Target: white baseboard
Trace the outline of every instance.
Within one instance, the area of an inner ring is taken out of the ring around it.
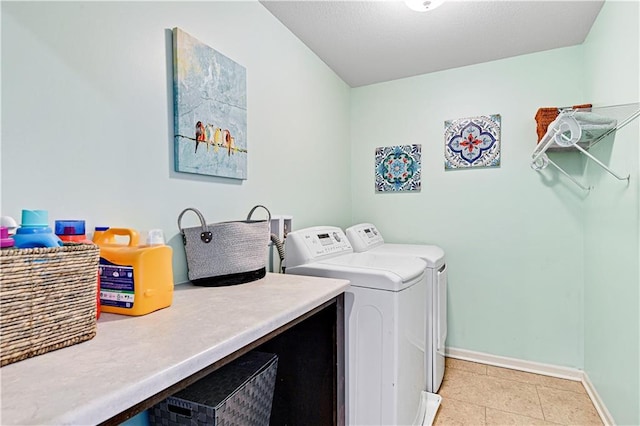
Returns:
[[[582,381],[583,375],[583,371],[578,369],[553,365],[494,355],[490,354],[455,348],[446,348],[446,356],[453,358],[482,363],[495,366],[523,371],[538,374],[566,379],[576,381]]]
[[[605,425],[615,425],[613,418],[591,382],[586,372],[582,370],[573,368],[559,366],[518,359],[461,349],[447,347],[445,352],[448,357],[506,368],[538,374],[565,379],[582,382],[585,389],[601,419]]]
[[[612,426],[615,425],[614,419],[601,398],[600,397],[595,388],[591,382],[586,372],[584,372],[582,382],[600,417],[604,424],[608,426]]]

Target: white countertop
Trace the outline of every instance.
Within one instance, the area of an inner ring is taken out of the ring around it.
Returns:
[[[91,340],[0,368],[1,394],[0,425],[19,424],[94,424],[104,421],[262,337],[344,292],[350,283],[344,280],[269,273],[263,280],[227,287],[198,287],[188,284],[175,286],[173,306],[142,316],[136,317],[102,313],[98,322],[97,335]]]

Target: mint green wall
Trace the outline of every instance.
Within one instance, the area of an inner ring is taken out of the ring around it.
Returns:
[[[438,244],[445,250],[449,266],[449,329],[448,346],[522,359],[581,368],[583,357],[583,250],[582,193],[552,173],[545,174],[551,179],[548,187],[542,176],[529,168],[529,158],[536,144],[535,113],[540,106],[571,105],[585,101],[581,47],[570,47],[353,89],[351,113],[353,222],[374,222],[388,241]],[[444,171],[444,120],[486,114],[502,114],[502,164],[500,168]],[[422,190],[418,193],[374,193],[374,148],[400,144],[422,144]],[[581,168],[580,161],[570,157],[560,159],[572,169]]]
[[[602,142],[591,151],[617,171],[631,174],[630,185],[618,182],[584,157],[573,153],[550,154],[576,177],[596,185],[589,196],[550,168],[538,175],[527,166],[535,141],[534,113],[540,106],[564,106],[588,102],[598,106],[628,103],[637,104],[611,113],[621,119],[636,108],[639,98],[639,2],[607,1],[584,45],[550,51],[354,89],[351,110],[353,222],[374,222],[389,241],[440,244],[446,251],[450,270],[448,346],[516,358],[585,369],[617,424],[639,424],[640,338],[640,253],[639,120],[617,133],[615,143]],[[496,112],[502,114],[502,165],[499,169],[443,171],[443,121],[449,119]],[[416,194],[375,194],[373,187],[373,153],[376,146],[422,143],[423,161],[422,191]]]
[[[591,161],[587,165],[586,177],[595,187],[585,201],[585,329],[584,369],[618,425],[640,425],[640,272],[639,225],[640,221],[639,168],[640,118],[633,123],[618,131],[615,136],[600,143],[589,151],[618,173],[631,175],[629,183],[618,181]],[[640,108],[639,100],[640,2],[612,2],[605,4],[584,45],[588,99],[595,105],[635,103],[625,108],[609,108],[603,112],[621,121]]]
[[[88,225],[128,226],[141,230],[162,227],[174,248],[175,282],[187,280],[184,259],[177,237],[176,216],[186,205],[200,207],[211,221],[241,218],[254,203],[265,203],[276,214],[293,214],[295,228],[321,224],[347,225],[364,221],[375,222],[390,242],[438,243],[445,249],[450,267],[449,346],[546,363],[585,369],[619,425],[640,423],[638,411],[640,273],[638,240],[640,208],[638,126],[629,129],[637,136],[598,146],[596,151],[633,176],[628,189],[578,157],[567,153],[553,157],[577,175],[596,181],[597,188],[588,196],[549,169],[542,175],[531,171],[528,164],[535,142],[535,112],[539,106],[562,106],[585,102],[601,105],[638,101],[638,2],[607,2],[585,44],[354,89],[350,89],[258,2],[115,2],[2,2],[2,65],[1,213],[18,217],[22,208],[46,208],[52,218],[85,218]],[[247,68],[249,159],[247,182],[173,173],[171,75],[168,30],[178,26]],[[494,113],[502,114],[502,166],[498,169],[443,171],[443,120]],[[423,189],[417,194],[375,194],[373,187],[373,153],[376,146],[422,143],[423,155]]]
[[[186,281],[186,269],[182,247],[177,238],[177,216],[186,206],[196,206],[210,222],[244,218],[253,204],[264,203],[275,214],[292,214],[296,228],[322,223],[346,226],[350,217],[349,164],[349,87],[257,1],[233,2],[2,2],[2,214],[19,218],[22,207],[48,209],[50,219],[85,218],[88,226],[105,225],[134,228],[140,231],[161,227],[174,248],[174,271],[176,282]],[[179,27],[247,68],[248,103],[248,180],[242,181],[173,172],[171,57],[169,29]]]

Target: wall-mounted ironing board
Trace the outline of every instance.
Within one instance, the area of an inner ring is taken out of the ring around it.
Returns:
[[[640,116],[640,108],[620,123],[613,119],[594,113],[589,110],[565,109],[560,112],[555,120],[549,124],[547,131],[536,147],[532,155],[531,168],[537,171],[543,170],[550,164],[575,184],[585,191],[591,190],[592,186],[585,186],[548,157],[547,152],[572,150],[580,152],[585,155],[617,179],[629,181],[630,175],[621,176],[588,152],[589,148],[608,136],[627,125]]]

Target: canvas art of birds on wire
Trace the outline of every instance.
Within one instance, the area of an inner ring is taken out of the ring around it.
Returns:
[[[235,139],[229,130],[210,124],[203,124],[202,121],[197,121],[195,128],[195,137],[193,137],[182,135],[177,135],[175,136],[190,140],[195,141],[195,148],[194,153],[198,151],[199,144],[204,143],[208,152],[210,146],[213,147],[213,152],[218,152],[220,148],[223,148],[229,156],[238,152],[246,153],[248,150],[240,148],[235,145]]]

